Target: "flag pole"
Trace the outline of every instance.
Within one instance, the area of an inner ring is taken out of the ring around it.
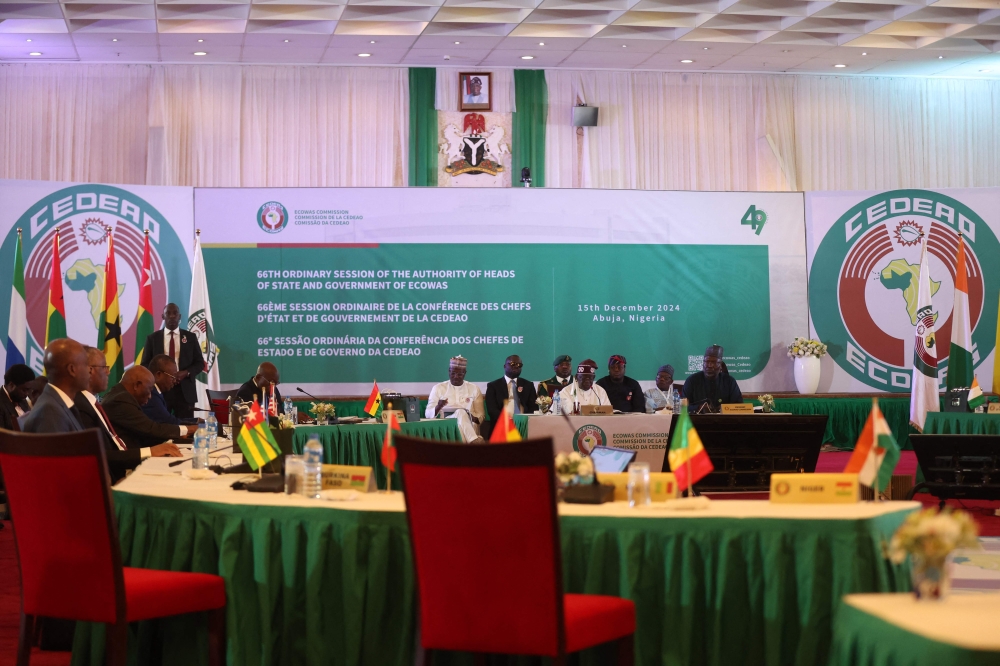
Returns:
[[[692,486],[691,456],[690,455],[691,451],[690,442],[688,442],[686,453],[687,455],[686,460],[687,484],[686,492],[688,498],[693,497]],[[687,398],[682,401],[682,414],[686,413],[687,407]],[[678,416],[678,418],[683,418],[683,416]]]
[[[876,416],[878,409],[878,398],[873,395],[872,402],[872,435],[873,439],[872,446],[872,450],[876,463],[878,452],[878,440]],[[873,486],[874,502],[879,502],[879,477],[880,465],[876,465]]]

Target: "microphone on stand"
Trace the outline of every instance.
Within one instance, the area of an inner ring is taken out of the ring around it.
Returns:
[[[301,388],[300,387],[296,387],[297,391],[306,395],[314,400],[318,401],[316,402],[321,402],[320,399],[305,391]]]

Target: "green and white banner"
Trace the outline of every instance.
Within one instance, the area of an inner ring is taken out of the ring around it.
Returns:
[[[260,361],[273,361],[280,369],[283,383],[327,394],[355,395],[367,392],[375,378],[382,389],[422,393],[447,378],[448,358],[460,354],[469,359],[468,378],[481,384],[501,376],[505,356],[518,353],[525,362],[523,377],[539,381],[552,375],[552,359],[559,354],[595,359],[603,370],[610,354],[626,355],[629,376],[651,383],[660,364],[673,364],[679,380],[700,369],[704,347],[722,343],[729,371],[745,390],[792,390],[793,380],[784,345],[808,330],[802,194],[515,189],[352,189],[196,189],[195,226],[201,229],[223,385],[236,386],[251,377]]]
[[[809,249],[809,295],[812,334],[828,345],[830,354],[824,360],[820,392],[910,392],[917,313],[921,237],[927,238],[932,303],[936,331],[931,342],[937,352],[939,389],[945,389],[949,348],[954,322],[953,312],[959,233],[965,240],[973,362],[980,386],[991,384],[1000,276],[1000,189],[922,190],[909,189],[878,192],[842,192],[806,194],[806,220]]]

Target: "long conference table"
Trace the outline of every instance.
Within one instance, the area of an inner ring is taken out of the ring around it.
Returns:
[[[707,511],[670,512],[661,505],[638,510],[621,503],[559,506],[565,591],[618,595],[635,601],[637,609],[636,664],[725,664],[809,665],[826,663],[830,653],[833,618],[845,593],[908,591],[908,571],[883,559],[883,547],[907,514],[920,506],[912,501],[819,506],[779,505],[756,501],[716,501]],[[409,666],[416,659],[419,625],[403,494],[368,493],[349,503],[231,490],[232,476],[202,481],[189,481],[176,474],[146,473],[145,464],[113,489],[124,565],[218,574],[226,579],[229,665],[314,664]],[[197,614],[137,624],[130,635],[131,664],[207,664],[207,623]],[[79,623],[72,663],[103,664],[104,626]],[[581,663],[600,664],[601,654],[590,651]],[[465,663],[465,655],[455,655],[439,663]]]

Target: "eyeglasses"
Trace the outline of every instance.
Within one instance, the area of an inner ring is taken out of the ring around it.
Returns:
[[[523,367],[523,363],[509,363],[510,367],[515,368],[521,368]]]
[[[110,367],[106,364],[104,365],[90,365],[89,368],[94,369],[104,369],[106,370]]]
[[[175,380],[179,381],[178,377],[175,375],[171,373],[164,371],[161,370],[160,373],[166,375],[171,378]]]

